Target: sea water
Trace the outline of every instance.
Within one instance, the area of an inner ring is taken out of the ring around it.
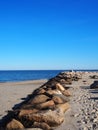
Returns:
[[[57,75],[58,73],[66,71],[70,71],[68,70],[9,70],[7,71],[0,71],[0,82],[16,82],[20,81],[33,80],[45,79],[49,79]],[[98,71],[98,70],[74,70],[77,71]]]

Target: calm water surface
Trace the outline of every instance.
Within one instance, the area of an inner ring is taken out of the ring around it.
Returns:
[[[67,70],[16,70],[18,71],[14,70],[16,71],[12,70],[14,71],[0,71],[0,82],[10,82],[23,81],[30,80],[45,79],[49,79],[55,76],[59,73],[65,71],[69,71]],[[85,70],[86,71],[98,71],[98,70]],[[83,71],[84,71],[84,70],[80,70]]]

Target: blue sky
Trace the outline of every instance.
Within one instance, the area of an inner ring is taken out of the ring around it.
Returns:
[[[2,0],[0,3],[0,70],[9,69],[65,69],[98,69],[98,0]]]

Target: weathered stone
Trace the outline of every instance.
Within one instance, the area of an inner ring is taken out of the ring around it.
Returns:
[[[55,105],[53,100],[49,100],[49,101],[36,105],[35,107],[41,110],[41,109],[45,109],[54,108]]]
[[[23,116],[27,115],[28,114],[32,114],[38,112],[40,110],[34,109],[30,109],[32,110],[26,109],[28,110],[22,109],[19,111],[18,117],[21,118]]]
[[[53,96],[52,100],[53,100],[55,104],[59,104],[64,103],[64,99],[63,101],[59,96]]]
[[[65,88],[59,83],[57,83],[56,86],[57,89],[61,91],[61,92],[65,90]]]
[[[32,109],[33,109],[33,106],[35,105],[29,104],[24,104],[19,108],[22,109],[27,109],[25,110],[29,109],[27,110]]]
[[[48,100],[50,98],[43,94],[40,95],[38,95],[34,97],[34,98],[29,101],[30,104],[37,104],[42,103]]]
[[[24,126],[22,125],[23,124],[18,121],[14,119],[11,119],[13,120],[9,122],[6,126],[6,130],[15,130],[24,129]]]
[[[30,123],[37,122],[44,122],[48,124],[50,126],[56,126],[61,124],[64,120],[64,118],[61,111],[58,112],[57,110],[51,111],[53,110],[47,110],[49,111],[38,112],[40,113],[26,115],[24,118],[26,121],[27,122],[32,122]]]
[[[71,94],[68,90],[64,90],[63,92],[62,90],[62,94],[65,96],[71,96]]]
[[[49,90],[45,93],[52,95],[57,94],[62,94],[60,90],[56,89],[54,90]]]
[[[47,123],[43,122],[39,123],[40,122],[34,122],[33,125],[33,127],[38,128],[42,128],[44,130],[50,130],[51,129],[49,125]]]
[[[70,98],[66,96],[65,96],[62,94],[55,94],[52,96],[56,96],[62,99],[63,101],[63,103],[70,101]]]
[[[59,104],[56,106],[61,112],[65,113],[65,111],[67,111],[70,107],[69,103],[62,103],[64,104]]]
[[[41,88],[37,91],[37,94],[43,94],[47,91],[45,89]]]

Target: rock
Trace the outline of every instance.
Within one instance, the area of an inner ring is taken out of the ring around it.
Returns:
[[[27,110],[32,109],[35,108],[33,106],[35,105],[29,104],[24,104],[19,108],[22,109],[29,109]]]
[[[36,93],[37,94],[43,94],[47,91],[45,89],[41,88],[37,90]]]
[[[27,128],[29,128],[33,130],[35,128],[31,128],[33,127],[42,128],[40,129],[46,130],[50,130],[52,126],[53,127],[60,125],[64,120],[64,114],[70,107],[68,103],[67,103],[69,100],[69,96],[71,95],[69,91],[64,88],[66,88],[66,84],[71,84],[73,79],[74,79],[73,77],[77,78],[78,77],[75,72],[71,72],[65,73],[66,72],[62,73],[51,79],[39,88],[35,90],[32,94],[29,95],[27,100],[23,102],[19,108],[13,110],[14,115],[10,117],[12,118],[9,119],[12,119],[6,126],[7,130],[17,130]],[[16,119],[13,119],[14,117]],[[68,87],[67,88],[68,90]]]
[[[49,101],[39,104],[35,106],[36,108],[42,110],[40,109],[45,109],[54,108],[55,105],[53,100],[49,100]]]
[[[82,75],[80,73],[76,73],[72,75],[72,77],[74,81],[79,81],[77,80],[82,79]]]
[[[94,75],[92,76],[89,77],[93,79],[98,79],[98,75]]]
[[[18,116],[20,119],[23,115],[24,116],[28,114],[32,114],[38,112],[38,110],[37,109],[33,109],[29,110],[30,109],[24,110],[26,109],[21,109],[19,112]]]
[[[94,81],[94,82],[95,83],[91,84],[90,89],[98,89],[98,81]]]
[[[45,95],[46,94],[52,95],[57,94],[62,94],[61,91],[60,91],[57,89],[53,90],[50,90],[46,91]]]
[[[67,103],[62,103],[64,104],[58,104],[56,107],[61,111],[59,112],[65,113],[65,111],[67,111],[70,107],[71,106]]]
[[[96,118],[92,121],[95,123],[97,123],[98,122],[98,118]]]
[[[83,130],[88,130],[88,128],[86,127],[84,127]]]
[[[64,118],[61,112],[56,111],[58,110],[51,111],[53,110],[49,110],[41,112],[34,114],[30,114],[23,117],[21,118],[24,118],[24,121],[25,119],[27,124],[28,122],[32,124],[34,122],[44,122],[48,124],[50,126],[56,126],[61,124],[64,120]]]
[[[78,117],[80,115],[78,113],[74,115],[74,117]]]
[[[57,89],[61,91],[61,92],[65,90],[65,88],[59,83],[57,83],[56,86]]]
[[[98,130],[96,129],[97,125],[96,123],[95,123],[92,125],[93,129],[94,130]]]
[[[65,103],[71,100],[70,99],[70,98],[66,96],[65,96],[62,94],[55,94],[52,96],[56,96],[62,99],[63,101],[63,103]]]
[[[64,90],[63,92],[62,90],[62,94],[65,96],[71,96],[71,94],[68,90]]]
[[[42,103],[48,100],[49,98],[49,97],[43,94],[39,95],[38,95],[31,99],[30,99],[29,103],[34,105],[37,104]]]
[[[13,120],[9,122],[6,126],[6,130],[15,130],[24,129],[24,126],[22,125],[23,124],[18,121],[14,119],[11,119]]]
[[[55,104],[59,104],[64,103],[64,100],[58,96],[54,95],[56,96],[53,96],[52,100],[53,100]]]
[[[33,127],[38,128],[42,128],[44,130],[50,130],[51,128],[47,123],[43,122],[39,123],[40,122],[34,122],[33,125]]]

